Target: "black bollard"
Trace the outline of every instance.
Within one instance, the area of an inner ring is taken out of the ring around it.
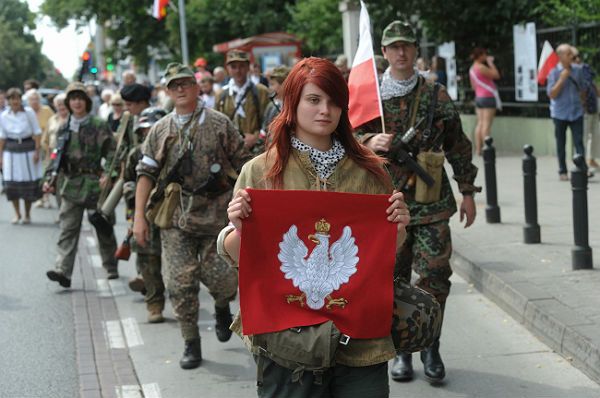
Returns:
[[[573,209],[574,246],[572,250],[572,270],[585,269],[593,269],[592,251],[589,245],[588,236],[588,218],[587,187],[588,181],[587,172],[588,172],[584,157],[578,153],[573,159],[575,166],[571,172],[571,183],[573,195],[572,205]]]
[[[486,196],[487,205],[486,210],[486,221],[489,223],[501,223],[500,214],[500,209],[497,203],[497,186],[496,179],[495,156],[495,149],[493,146],[493,139],[489,136],[485,138],[485,145],[483,149],[483,155],[485,176]]]
[[[524,151],[525,155],[522,160],[524,196],[525,221],[525,225],[523,229],[524,235],[524,243],[528,244],[539,243],[541,242],[541,238],[540,227],[538,223],[537,206],[536,177],[536,171],[537,169],[535,156],[532,155],[534,148],[530,145],[524,145]]]

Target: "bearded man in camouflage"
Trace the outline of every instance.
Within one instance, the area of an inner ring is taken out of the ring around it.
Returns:
[[[232,183],[244,162],[250,159],[250,155],[244,148],[244,139],[226,116],[205,106],[199,97],[200,88],[190,67],[171,62],[167,67],[165,76],[168,93],[174,104],[174,111],[161,119],[152,127],[142,147],[142,157],[137,166],[138,177],[135,199],[135,210],[133,232],[137,244],[143,246],[148,239],[149,229],[145,213],[147,203],[154,185],[158,190],[178,185],[174,213],[161,229],[163,275],[173,308],[180,324],[185,346],[180,365],[184,370],[198,367],[202,360],[198,322],[199,304],[198,297],[200,281],[206,286],[215,300],[216,334],[219,341],[228,341],[231,335],[229,328],[232,318],[228,303],[235,298],[237,290],[237,273],[219,258],[216,251],[216,241],[218,233],[227,223],[226,211],[232,188]]]
[[[449,225],[449,219],[456,211],[456,204],[450,183],[443,167],[444,157],[451,165],[463,199],[460,209],[461,222],[466,217],[466,228],[473,223],[476,214],[473,193],[481,190],[473,185],[478,169],[471,163],[472,151],[470,142],[463,132],[459,116],[444,87],[427,81],[417,73],[414,65],[418,50],[415,32],[407,22],[395,21],[385,28],[381,42],[383,55],[390,64],[381,81],[381,90],[385,127],[382,132],[381,120],[377,119],[362,126],[357,131],[358,137],[367,147],[389,159],[389,169],[397,189],[403,190],[412,220],[407,228],[407,237],[403,246],[397,254],[396,265],[396,275],[410,282],[412,268],[419,276],[416,285],[435,296],[443,310],[451,285],[449,279],[452,273],[449,261],[452,250]],[[445,369],[439,351],[439,338],[431,347],[421,353],[425,376],[432,382],[440,382],[445,376]],[[407,381],[413,378],[412,355],[402,352],[395,359],[390,373],[395,381]],[[433,176],[433,184],[429,187],[419,175],[411,159]]]

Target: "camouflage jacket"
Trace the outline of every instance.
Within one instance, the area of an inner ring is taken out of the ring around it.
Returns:
[[[193,114],[189,131],[191,150],[191,170],[186,170],[181,164],[176,175],[182,184],[183,192],[181,204],[176,210],[173,217],[173,226],[190,233],[202,235],[217,235],[222,227],[227,224],[226,208],[231,194],[231,186],[228,186],[218,197],[210,198],[194,192],[211,180],[210,167],[215,164],[221,165],[221,171],[216,178],[234,181],[242,165],[252,157],[244,147],[244,141],[229,119],[217,111],[203,107],[197,107]],[[159,120],[151,129],[142,146],[143,159],[138,163],[137,170],[138,176],[145,175],[156,181],[164,178],[178,161],[181,146],[184,142],[183,133],[178,127],[174,119],[177,115],[173,112]]]
[[[70,201],[91,208],[96,207],[100,193],[99,178],[103,173],[107,173],[113,160],[116,142],[108,125],[98,117],[91,117],[80,126],[77,132],[70,131],[68,123],[59,131],[58,135],[68,134],[69,138],[66,150],[60,165],[64,177],[59,187],[59,192],[61,196]],[[101,159],[105,160],[103,167]]]
[[[235,95],[229,95],[229,91],[228,86],[225,86],[222,91],[217,94],[215,104],[215,109],[223,113],[230,119],[241,134],[251,134],[259,136],[265,111],[269,102],[269,93],[267,88],[261,84],[255,84],[253,88],[251,87],[248,92],[241,107],[246,115],[242,118],[237,112],[234,113],[236,106]],[[263,152],[264,141],[262,146],[258,143],[252,148],[252,152],[257,153]]]
[[[130,151],[127,157],[123,174],[125,185],[123,191],[123,195],[126,205],[126,217],[131,229],[133,226],[133,219],[135,207],[135,194],[137,174],[136,169],[137,165],[142,157],[142,144],[138,144]],[[161,251],[160,229],[154,225],[150,225],[150,237],[145,247],[138,246],[135,241],[134,237],[131,238],[131,247],[133,251],[138,253],[160,255]]]
[[[389,180],[386,184],[358,165],[351,159],[346,156],[339,161],[334,173],[327,179],[325,190],[339,192],[363,193],[368,194],[390,194]],[[391,336],[381,338],[365,339],[352,339],[348,345],[339,345],[335,357],[336,363],[352,367],[369,366],[387,361],[395,356],[394,346]],[[303,152],[293,149],[285,168],[283,180],[285,190],[316,190],[323,189],[316,178],[317,174],[307,152]],[[264,176],[271,165],[272,160],[267,160],[265,153],[254,158],[244,166],[236,183],[235,190],[250,187],[257,189],[272,189],[269,184],[265,181]],[[241,335],[242,333],[243,313],[234,320],[232,330]],[[257,353],[258,347],[254,346],[251,338],[245,337],[244,340],[247,346],[253,353]],[[402,242],[398,242],[399,248]]]
[[[411,225],[422,225],[450,218],[458,210],[446,171],[442,169],[442,187],[439,201],[426,204],[414,201],[415,187],[406,185],[407,179],[414,173],[399,159],[395,149],[401,148],[415,156],[421,151],[432,150],[443,151],[454,172],[453,178],[457,181],[459,190],[462,194],[471,194],[482,189],[473,185],[477,172],[477,167],[472,164],[472,148],[471,143],[463,131],[459,115],[445,88],[440,85],[430,134],[427,140],[423,140],[423,132],[427,127],[427,121],[435,83],[427,82],[420,76],[418,85],[412,92],[403,97],[396,97],[383,101],[383,107],[386,132],[394,135],[389,152],[380,154],[389,160],[388,168],[396,187],[404,192],[406,201],[409,206],[411,214]],[[364,143],[374,135],[382,132],[381,119],[376,119],[356,129],[356,133],[359,140]],[[421,121],[416,130],[416,136],[406,145],[401,142],[402,135],[410,128],[411,110],[420,89],[421,93],[416,113],[415,124]]]

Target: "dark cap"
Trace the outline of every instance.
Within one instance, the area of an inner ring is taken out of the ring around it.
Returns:
[[[161,108],[157,107],[151,107],[143,110],[140,115],[139,119],[134,129],[137,133],[137,130],[143,128],[149,128],[153,126],[156,122],[166,115],[167,112]]]
[[[165,80],[165,85],[168,86],[170,82],[176,79],[187,78],[193,78],[195,81],[195,76],[193,71],[187,66],[176,62],[168,63],[164,76]]]
[[[150,89],[146,86],[141,84],[136,83],[124,86],[120,91],[120,94],[123,100],[130,102],[138,102],[149,101],[151,97],[151,93]]]
[[[382,37],[381,44],[384,47],[398,41],[402,41],[410,43],[416,43],[416,35],[414,30],[411,25],[407,22],[403,21],[393,21],[384,29]]]
[[[226,59],[226,65],[232,62],[238,61],[241,62],[245,62],[249,63],[250,62],[249,55],[247,52],[239,50],[229,50],[231,51],[227,52]]]
[[[80,82],[76,81],[69,84],[66,89],[66,96],[65,105],[70,112],[72,112],[69,105],[69,100],[73,95],[78,94],[82,95],[86,103],[86,111],[89,113],[92,109],[92,102],[87,93],[84,84]]]

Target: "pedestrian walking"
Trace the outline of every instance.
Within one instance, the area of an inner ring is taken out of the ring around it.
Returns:
[[[299,190],[320,190],[374,194],[392,194],[391,179],[384,169],[384,160],[370,152],[353,137],[348,115],[349,91],[343,75],[334,64],[327,60],[311,57],[301,61],[293,67],[285,82],[282,111],[271,124],[273,139],[269,144],[267,152],[258,156],[245,165],[236,184],[234,197],[229,204],[228,214],[231,225],[223,230],[218,239],[219,252],[234,266],[238,259],[244,219],[251,213],[251,195],[243,188]],[[244,336],[244,340],[248,340],[257,361],[258,397],[389,397],[389,389],[387,361],[394,357],[394,346],[390,336],[371,339],[351,339],[347,345],[338,344],[333,366],[321,371],[301,370],[309,364],[295,363],[296,370],[280,365],[282,358],[275,362],[269,348],[282,343],[282,331],[267,334],[265,347],[259,348],[253,336]],[[400,244],[405,227],[410,218],[401,194],[395,193],[390,196],[391,205],[381,217],[398,224]],[[294,334],[290,346],[301,346],[304,338],[316,334],[319,325],[302,327],[303,332]],[[232,327],[240,336],[243,317],[241,313]],[[315,358],[324,354],[315,348]]]
[[[41,198],[42,194],[41,187],[42,170],[41,155],[41,131],[35,114],[31,108],[22,106],[22,94],[19,88],[10,88],[6,94],[9,106],[0,115],[0,164],[3,174],[3,183],[7,199],[12,202],[15,213],[12,224],[20,223],[27,224],[31,223],[30,210],[33,202]],[[25,216],[23,218],[20,207],[20,200],[24,201]]]
[[[66,89],[66,105],[70,113],[68,121],[57,134],[57,157],[46,172],[48,177],[44,185],[44,192],[57,192],[61,197],[60,218],[60,232],[57,248],[58,253],[54,269],[47,271],[47,277],[51,280],[59,283],[62,287],[69,288],[75,261],[83,216],[86,211],[90,220],[92,215],[97,215],[101,190],[109,184],[111,167],[116,146],[116,142],[107,124],[100,119],[91,115],[92,103],[82,83],[73,82]],[[117,245],[113,227],[115,218],[113,213],[108,216],[108,222],[96,229],[102,263],[107,273],[108,279],[118,279],[117,261],[114,255]],[[60,187],[56,185],[56,180],[52,177],[62,173],[62,181]]]
[[[283,104],[283,84],[291,68],[282,65],[275,68],[271,71],[269,79],[269,87],[272,92],[269,96],[270,102],[267,106],[264,117],[259,141],[259,145],[264,145],[268,138],[269,126],[271,123],[280,112]]]
[[[164,293],[165,289],[162,274],[160,230],[154,225],[150,225],[148,243],[143,247],[139,245],[132,238],[131,245],[132,251],[136,252],[136,267],[139,277],[130,281],[129,285],[132,290],[143,292],[148,314],[148,323],[160,323],[165,321],[162,312],[164,308],[165,298]],[[127,219],[131,229],[133,225],[135,208],[135,195],[137,176],[136,168],[142,157],[142,143],[153,125],[161,118],[166,115],[165,111],[159,108],[151,107],[143,110],[140,114],[135,127],[135,132],[139,137],[139,143],[129,152],[124,170],[124,179],[123,196],[125,200],[127,211]]]
[[[559,62],[549,74],[546,88],[550,101],[550,114],[555,127],[555,134],[560,180],[564,181],[568,180],[565,149],[566,141],[566,131],[569,126],[571,130],[575,153],[585,157],[583,138],[583,117],[584,111],[581,99],[581,94],[587,88],[581,65],[573,64],[573,51],[570,44],[562,44],[557,47],[556,52],[559,58]]]
[[[469,227],[474,221],[476,213],[473,194],[481,190],[473,185],[478,169],[471,163],[472,151],[471,143],[463,132],[458,112],[444,87],[420,76],[415,66],[418,47],[415,31],[409,23],[395,20],[384,29],[381,44],[383,54],[391,66],[385,71],[381,84],[381,94],[385,127],[383,131],[380,119],[375,120],[357,128],[357,134],[361,141],[372,150],[385,156],[389,160],[388,168],[392,176],[395,188],[403,192],[411,214],[411,221],[407,228],[407,237],[396,258],[396,274],[407,282],[411,282],[411,268],[419,275],[416,285],[436,297],[443,311],[451,286],[450,277],[452,273],[449,261],[452,251],[449,223],[449,218],[457,211],[454,195],[443,165],[445,157],[451,165],[463,200],[460,207],[460,220],[466,219],[465,227]],[[445,376],[445,368],[439,352],[439,338],[432,346],[420,353],[425,375],[432,381],[441,381]],[[396,356],[391,371],[392,378],[397,381],[404,381],[413,379],[412,354],[403,353]],[[433,180],[432,186],[425,185],[423,171]]]
[[[262,120],[268,101],[268,89],[262,84],[254,84],[248,77],[250,61],[248,53],[238,50],[230,50],[226,56],[226,67],[231,78],[228,83],[217,96],[216,107],[215,109],[225,114],[233,123],[244,138],[246,147],[254,154],[258,154],[264,151],[264,146],[257,145],[262,124]]]
[[[469,74],[471,85],[475,93],[475,103],[477,119],[475,130],[475,153],[481,157],[483,144],[486,137],[491,135],[491,127],[497,110],[501,110],[501,101],[494,80],[500,79],[500,74],[494,62],[494,57],[490,56],[485,49],[478,47],[473,49],[471,56],[473,63],[469,70]]]
[[[148,216],[157,209],[150,221],[160,227],[165,282],[173,308],[180,325],[185,346],[180,365],[183,369],[197,368],[202,360],[198,319],[199,305],[198,296],[200,281],[206,286],[215,300],[216,334],[219,341],[228,341],[231,335],[229,328],[232,319],[229,304],[237,294],[237,274],[217,256],[215,243],[218,233],[226,223],[225,214],[232,187],[228,179],[237,177],[237,170],[251,157],[244,147],[242,138],[229,119],[220,113],[207,108],[199,98],[200,88],[191,69],[181,64],[172,63],[167,66],[165,77],[168,93],[174,104],[175,110],[154,124],[142,147],[142,156],[137,169],[138,174],[133,232],[137,244],[144,246],[148,240],[150,231],[146,217],[146,205],[150,197]],[[153,187],[155,192],[150,196]]]

